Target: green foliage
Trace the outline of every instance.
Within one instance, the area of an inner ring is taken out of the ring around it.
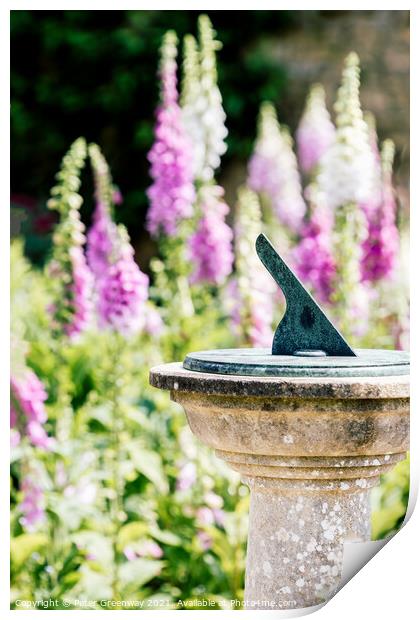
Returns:
[[[15,537],[11,542],[12,572],[21,570],[25,564],[34,553],[43,549],[48,544],[48,537],[44,534],[21,534]]]
[[[198,446],[186,425],[184,415],[168,396],[148,386],[148,369],[165,355],[207,346],[210,341],[208,325],[219,324],[212,339],[221,342],[230,340],[227,325],[216,311],[217,303],[213,292],[184,291],[200,309],[186,317],[176,298],[165,303],[172,319],[159,345],[145,334],[127,342],[116,333],[91,331],[77,342],[71,342],[62,334],[52,336],[47,304],[37,302],[39,291],[48,291],[47,277],[30,266],[22,254],[22,242],[13,243],[14,302],[25,298],[25,307],[19,310],[26,346],[22,356],[47,388],[48,432],[59,439],[53,452],[45,452],[32,447],[23,438],[12,463],[12,557],[13,599],[100,599],[152,601],[154,597],[174,605],[180,597],[185,600],[205,596],[220,601],[242,594],[247,511],[247,495],[237,476],[203,446]],[[35,473],[44,493],[46,520],[33,532],[27,532],[21,522],[22,481],[27,472]],[[226,516],[225,521],[207,528],[199,523],[199,510],[207,505],[207,496],[210,492],[218,496]],[[188,459],[197,469],[197,481],[184,491],[176,488],[181,467]],[[215,541],[207,551],[199,536],[200,531]],[[180,289],[173,279],[167,291]],[[39,282],[39,289],[28,286],[33,281]],[[182,280],[185,268],[177,265]],[[238,503],[238,493],[246,494]]]
[[[372,494],[372,507],[373,511],[372,520],[372,540],[382,539],[396,532],[403,522],[405,517],[409,496],[410,466],[409,457],[407,459],[397,464],[389,473],[385,474],[382,478],[380,487],[373,489]]]

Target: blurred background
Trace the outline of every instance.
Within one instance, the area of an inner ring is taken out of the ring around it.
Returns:
[[[158,100],[157,67],[158,51],[163,33],[170,28],[176,30],[180,39],[188,32],[194,32],[199,11],[11,11],[12,177],[11,181],[15,231],[23,224],[27,254],[38,263],[46,257],[54,215],[47,211],[45,204],[58,165],[69,144],[80,135],[100,144],[113,172],[114,180],[123,192],[124,200],[115,217],[127,226],[135,247],[138,262],[145,270],[155,249],[143,226],[148,205],[145,190],[151,183],[146,156],[153,140],[154,111]],[[281,123],[288,124],[293,132],[301,115],[310,84],[321,81],[327,92],[327,104],[331,111],[345,56],[352,50],[358,50],[362,69],[361,106],[375,114],[379,139],[390,138],[396,143],[395,181],[402,209],[408,209],[409,123],[409,11],[208,11],[209,16],[223,46],[218,55],[219,84],[227,117],[228,147],[219,176],[229,204],[234,205],[237,186],[245,181],[247,159],[250,155],[256,131],[255,121],[260,103],[267,99],[275,103]],[[88,225],[93,206],[87,190],[82,215]]]

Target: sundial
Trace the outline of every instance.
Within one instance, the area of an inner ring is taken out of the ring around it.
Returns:
[[[194,352],[187,355],[183,363],[184,369],[205,373],[266,377],[375,377],[409,374],[409,354],[403,351],[375,349],[353,349],[346,341],[311,295],[277,252],[265,235],[260,234],[256,241],[256,250],[260,259],[284,294],[286,301],[286,311],[275,332],[271,349],[255,348],[228,349]]]
[[[286,311],[274,334],[271,349],[250,348],[203,351],[188,354],[183,362],[174,362],[154,367],[150,372],[151,386],[170,391],[171,398],[184,408],[191,431],[201,442],[214,450],[251,490],[244,599],[246,609],[307,609],[327,600],[340,588],[345,544],[370,542],[370,490],[380,482],[380,476],[405,457],[409,442],[409,358],[406,352],[375,349],[353,349],[265,237],[261,234],[256,241],[256,253],[285,295]]]

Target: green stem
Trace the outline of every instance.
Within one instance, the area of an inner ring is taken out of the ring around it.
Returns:
[[[109,354],[109,358],[111,366],[108,376],[109,380],[109,388],[108,393],[112,408],[111,415],[111,425],[109,459],[109,470],[111,474],[111,488],[110,507],[112,534],[113,563],[112,580],[113,600],[121,600],[119,578],[119,560],[118,537],[121,523],[124,519],[123,488],[120,472],[119,464],[121,459],[121,451],[120,434],[123,429],[123,422],[122,413],[119,409],[120,387],[120,374],[118,371],[118,365],[121,353],[120,342],[118,334],[113,334],[110,338],[111,344]]]
[[[351,339],[353,335],[357,330],[358,322],[362,323],[364,318],[352,316],[353,307],[357,307],[361,284],[360,262],[361,254],[361,245],[364,234],[364,217],[357,205],[349,202],[338,209],[336,217],[336,228],[335,251],[337,266],[334,291],[332,300],[340,329],[345,338]]]

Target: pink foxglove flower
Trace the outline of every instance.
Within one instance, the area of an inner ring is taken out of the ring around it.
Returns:
[[[144,329],[148,335],[157,337],[161,335],[164,330],[164,325],[161,317],[157,309],[150,304],[148,304],[145,309],[145,320]]]
[[[150,206],[147,216],[147,228],[154,235],[162,232],[172,236],[176,234],[179,222],[192,216],[195,193],[193,182],[192,146],[184,130],[178,99],[176,71],[177,40],[174,31],[166,32],[162,47],[162,55],[160,71],[161,85],[161,103],[157,111],[157,120],[155,130],[155,142],[148,156],[151,166],[150,174],[154,182],[147,192],[150,202]]]
[[[146,303],[148,295],[148,278],[139,268],[134,260],[134,250],[130,244],[127,232],[123,226],[118,227],[113,220],[113,205],[115,198],[115,190],[107,162],[97,145],[92,144],[88,148],[94,174],[96,206],[94,213],[92,226],[88,233],[87,254],[89,264],[96,279],[96,304],[100,327],[111,327],[124,334],[129,335],[141,329],[154,336],[159,335],[164,327],[158,312],[150,303]]]
[[[320,202],[314,186],[308,186],[306,194],[311,205],[311,212],[310,219],[302,226],[301,239],[293,252],[293,256],[298,276],[305,282],[309,284],[314,291],[316,298],[324,302],[330,301],[335,274],[335,261],[333,253],[333,230],[334,220],[332,211]]]
[[[30,474],[23,479],[22,485],[23,499],[19,506],[22,513],[20,521],[27,531],[34,531],[41,524],[45,521],[45,503],[44,494],[42,488],[34,479],[33,475]]]
[[[296,136],[298,156],[300,167],[304,173],[308,173],[312,172],[319,162],[321,158],[334,141],[335,135],[335,129],[326,106],[325,99],[325,91],[321,85],[317,84],[312,87],[306,102],[306,106],[298,127]]]
[[[111,255],[114,243],[115,232],[113,223],[108,210],[103,202],[97,202],[93,217],[93,223],[87,234],[87,260],[90,268],[96,278],[101,278],[106,271],[108,267],[109,256]]]
[[[229,315],[234,334],[239,338],[241,335],[242,330],[241,311],[241,303],[237,278],[234,274],[228,281],[224,290],[224,303],[227,314]]]
[[[148,297],[148,276],[141,271],[134,259],[134,251],[129,242],[128,236],[123,226],[119,226],[115,231],[118,236],[107,271],[98,283],[98,310],[100,326],[112,328],[125,336],[129,336],[139,331],[144,327],[145,319],[146,302]]]
[[[199,193],[200,207],[202,215],[196,231],[191,238],[189,244],[189,251],[194,267],[192,277],[192,283],[203,282],[218,285],[223,283],[232,270],[233,259],[232,242],[233,234],[231,228],[226,224],[225,218],[229,211],[229,208],[223,199],[223,190],[220,186],[209,185],[202,188]]]
[[[127,545],[126,545],[123,550],[123,552],[128,561],[131,561],[129,562],[136,560],[138,556],[136,552],[131,546]]]
[[[157,559],[161,558],[163,555],[163,551],[161,547],[154,541],[150,540],[145,540],[132,546],[128,545],[124,547],[123,552],[127,559],[127,560],[132,561],[140,557],[149,557]]]
[[[218,525],[224,525],[226,518],[226,514],[223,508],[224,502],[222,497],[218,495],[213,492],[209,491],[204,495],[204,500],[207,506],[211,509],[213,517],[213,521]]]
[[[382,156],[382,186],[381,199],[376,209],[370,213],[368,229],[368,234],[363,244],[362,271],[362,281],[377,281],[391,276],[395,267],[399,250],[399,234],[396,224],[396,205],[395,196],[392,184],[392,168],[394,153],[394,144],[388,140],[383,143]]]
[[[120,192],[115,190],[108,164],[99,147],[95,144],[91,144],[88,148],[94,179],[96,207],[93,214],[92,223],[87,235],[87,249],[86,253],[89,266],[97,281],[102,277],[107,270],[112,252],[116,241],[116,228],[113,219],[113,205],[122,203],[122,197]]]
[[[154,541],[150,540],[146,541],[139,546],[138,553],[139,557],[150,557],[158,559],[163,556],[163,549]]]
[[[54,439],[48,436],[43,426],[47,420],[47,413],[44,404],[47,398],[47,394],[43,385],[34,372],[28,369],[25,374],[19,378],[11,377],[11,408],[10,415],[11,427],[17,430],[19,435],[26,434],[33,445],[46,450],[51,450],[54,444]]]
[[[122,204],[123,200],[123,196],[119,188],[115,186],[113,187],[112,200],[115,205],[119,205]]]
[[[72,281],[69,287],[69,291],[72,298],[72,310],[73,314],[71,322],[65,325],[65,333],[72,339],[78,336],[88,327],[92,319],[93,301],[92,303],[93,285],[92,273],[87,265],[83,250],[80,246],[76,246],[69,249],[69,254],[72,270]]]
[[[198,509],[196,513],[197,524],[203,527],[207,525],[212,525],[214,522],[214,516],[213,512],[210,507],[205,506],[203,506]]]
[[[289,228],[294,232],[298,232],[305,214],[306,206],[303,198],[296,157],[293,151],[293,141],[287,128],[279,125],[273,104],[265,103],[261,106],[259,121],[258,135],[253,154],[249,163],[249,171],[248,184],[250,188],[267,199],[272,210],[280,222]]]

